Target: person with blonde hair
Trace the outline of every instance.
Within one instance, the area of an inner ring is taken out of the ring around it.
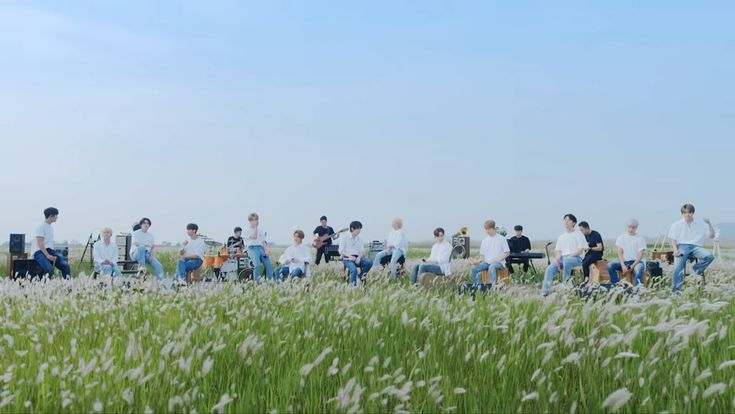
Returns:
[[[118,248],[114,240],[112,240],[112,231],[109,227],[105,227],[101,233],[101,239],[96,241],[93,246],[93,259],[95,272],[102,275],[111,276],[120,276],[121,274],[117,266],[118,252]]]
[[[478,275],[486,270],[489,274],[490,283],[494,285],[497,280],[496,272],[505,267],[506,260],[510,254],[510,249],[506,238],[497,233],[495,220],[487,220],[484,225],[487,235],[482,241],[478,260],[468,262],[472,266],[471,273],[473,283],[478,284],[483,284]]]
[[[259,217],[257,213],[249,213],[248,218],[249,226],[244,229],[243,234],[244,244],[248,251],[249,256],[253,263],[254,268],[253,273],[254,281],[259,284],[260,278],[260,269],[261,263],[265,268],[265,274],[266,280],[273,278],[273,274],[272,263],[270,257],[270,253],[267,247],[266,234],[259,226]]]
[[[380,265],[382,258],[390,256],[390,264],[391,278],[396,281],[397,277],[397,265],[402,256],[405,262],[405,257],[408,251],[408,241],[403,231],[403,222],[401,218],[395,218],[392,222],[392,226],[393,230],[389,233],[386,243],[386,248],[377,254],[372,262]]]
[[[276,272],[279,282],[288,278],[289,276],[293,278],[306,277],[306,267],[311,259],[311,251],[308,245],[303,242],[305,235],[302,230],[295,230],[293,234],[293,244],[286,249],[279,259],[281,266]]]

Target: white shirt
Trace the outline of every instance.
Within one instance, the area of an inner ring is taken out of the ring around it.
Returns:
[[[101,264],[107,260],[114,264],[117,263],[118,255],[118,249],[115,241],[111,239],[109,244],[105,244],[104,240],[100,239],[101,240],[96,241],[93,247],[93,251],[94,261],[97,264]]]
[[[392,230],[389,234],[387,241],[387,244],[393,246],[394,248],[401,249],[405,255],[408,251],[408,241],[402,229],[397,230]]]
[[[311,251],[308,245],[302,242],[301,244],[289,246],[279,258],[279,263],[280,263],[289,268],[289,272],[294,272],[297,268],[305,272],[304,264],[310,262],[311,258]],[[292,259],[296,259],[296,262],[291,262]]]
[[[709,226],[705,223],[698,220],[694,219],[691,224],[687,224],[683,218],[682,219],[672,224],[668,236],[669,239],[674,240],[679,244],[690,244],[702,247],[704,243],[709,237]]]
[[[362,241],[359,235],[357,237],[353,237],[351,233],[344,237],[340,237],[339,250],[340,255],[359,256],[363,255],[364,246]]]
[[[266,238],[265,233],[262,229],[258,228],[258,232],[256,240],[251,238],[255,233],[255,229],[249,226],[248,226],[243,230],[243,234],[242,236],[245,247],[258,246],[266,246]]]
[[[585,237],[581,232],[575,230],[571,233],[566,232],[559,236],[556,243],[555,251],[561,251],[562,256],[569,256],[581,249],[583,250],[589,247]]]
[[[130,257],[137,257],[137,252],[139,248],[143,248],[146,250],[150,251],[153,247],[155,243],[153,234],[149,232],[144,232],[140,229],[133,232],[132,237],[130,253]],[[136,243],[138,244],[136,247]]]
[[[436,242],[432,247],[430,256],[428,260],[436,261],[442,270],[445,276],[449,276],[451,272],[450,260],[453,247],[451,243],[445,240],[441,242]]]
[[[41,250],[38,244],[36,237],[43,237],[43,244],[46,249],[54,249],[54,232],[52,226],[46,222],[45,222],[37,228],[35,234],[31,241],[31,256],[36,252]]]
[[[201,259],[204,260],[205,243],[202,237],[198,237],[195,239],[189,239],[187,244],[183,248],[184,252],[184,256],[197,256]]]
[[[638,235],[632,236],[627,233],[619,236],[616,241],[616,246],[623,250],[623,261],[635,261],[637,258],[639,252],[645,251],[647,246],[644,238]]]
[[[486,263],[499,263],[505,266],[505,261],[501,260],[505,253],[510,251],[508,243],[506,238],[497,234],[494,236],[488,236],[483,239],[480,249],[480,255],[484,257]]]

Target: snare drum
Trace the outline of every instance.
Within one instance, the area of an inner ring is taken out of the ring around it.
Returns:
[[[221,267],[220,272],[225,273],[232,272],[236,272],[238,269],[238,261],[233,259],[229,259],[224,262]]]

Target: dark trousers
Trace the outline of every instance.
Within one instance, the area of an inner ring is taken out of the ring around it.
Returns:
[[[591,265],[600,260],[602,260],[602,254],[597,252],[594,254],[587,254],[584,258],[582,262],[582,267],[585,280],[589,278],[590,268]]]
[[[52,277],[54,272],[54,266],[60,270],[64,279],[69,279],[71,273],[70,268],[64,257],[59,254],[52,249],[47,249],[47,252],[52,256],[56,258],[55,262],[52,264],[40,250],[34,253],[33,257],[39,264],[43,270],[48,277]]]
[[[523,271],[524,273],[528,273],[529,269],[529,259],[512,259],[508,258],[507,260],[506,258],[506,266],[508,269],[510,274],[514,274],[514,268],[513,270],[512,264],[522,264],[523,266]]]
[[[320,264],[323,255],[326,263],[329,263],[330,259],[330,258],[326,253],[326,245],[323,246],[317,249],[315,264],[318,265]]]

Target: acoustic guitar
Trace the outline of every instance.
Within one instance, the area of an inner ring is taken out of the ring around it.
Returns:
[[[315,240],[312,245],[316,248],[318,249],[324,246],[326,241],[326,240],[331,239],[340,234],[348,231],[350,229],[348,228],[344,228],[335,233],[334,234],[321,236],[316,239]]]

